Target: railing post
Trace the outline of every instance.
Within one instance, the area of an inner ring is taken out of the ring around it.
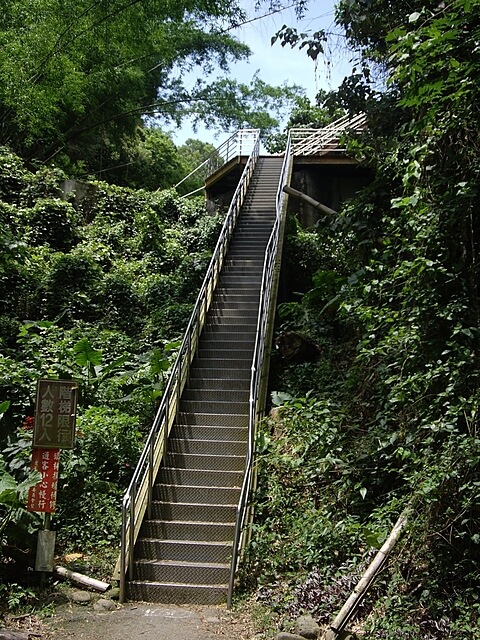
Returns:
[[[129,517],[130,521],[129,536],[128,562],[129,580],[133,580],[133,559],[134,555],[135,533],[135,514],[136,492],[136,487],[137,486],[133,485],[131,494],[130,503],[130,512]]]
[[[180,409],[181,386],[183,374],[183,359],[181,358],[179,362],[177,377],[176,400],[176,419],[178,420]]]
[[[155,438],[152,438],[150,442],[149,452],[148,471],[148,499],[147,506],[148,518],[151,519],[152,515],[152,497],[154,477],[153,478],[154,462],[154,450]]]
[[[119,600],[120,604],[124,603],[126,599],[126,547],[127,543],[126,539],[127,511],[124,498],[122,502],[122,518],[121,541],[121,549],[119,571],[119,585],[120,589]]]
[[[163,436],[164,441],[163,442],[163,455],[165,455],[167,449],[168,433],[168,425],[170,409],[170,397],[168,393],[165,399],[165,418]]]

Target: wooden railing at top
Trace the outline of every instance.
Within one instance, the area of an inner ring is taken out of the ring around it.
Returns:
[[[294,128],[289,131],[292,143],[291,151],[294,156],[319,155],[323,155],[331,151],[345,151],[338,146],[341,135],[348,131],[357,132],[363,130],[366,125],[366,117],[363,113],[352,117],[345,116],[320,129]]]
[[[129,579],[133,579],[133,559],[134,547],[145,513],[151,516],[152,496],[153,486],[162,461],[167,449],[167,440],[178,410],[180,398],[188,377],[190,366],[195,354],[200,336],[220,273],[231,236],[259,155],[260,141],[259,131],[255,131],[255,141],[233,197],[203,283],[196,301],[183,341],[172,369],[158,410],[130,484],[123,498],[121,548],[119,562],[120,600],[125,601],[127,572]],[[249,138],[253,134],[253,130],[248,130]]]
[[[209,176],[226,164],[235,157],[242,156],[250,156],[257,142],[259,135],[259,129],[243,129],[237,131],[209,155],[207,159],[181,180],[173,187],[176,189],[191,177],[198,173],[202,176]],[[194,194],[204,189],[202,185],[201,187],[181,196],[183,198]]]
[[[265,398],[262,392],[262,386],[265,382],[267,372],[265,346],[271,341],[267,339],[274,317],[274,309],[280,264],[281,239],[282,225],[285,215],[285,194],[282,188],[289,182],[292,158],[291,149],[291,139],[289,135],[276,195],[276,219],[266,248],[261,285],[255,344],[251,372],[249,407],[249,420],[248,443],[244,478],[237,507],[229,585],[227,595],[227,607],[231,607],[235,577],[239,560],[246,543],[246,520],[249,495],[251,491],[254,474],[254,460],[256,433],[258,421],[264,409]]]

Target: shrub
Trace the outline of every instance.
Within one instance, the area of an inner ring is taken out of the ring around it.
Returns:
[[[85,319],[92,319],[98,314],[99,290],[102,278],[102,271],[96,262],[89,256],[78,253],[70,254],[56,254],[51,269],[44,280],[44,306],[47,316],[53,318],[68,311],[70,319],[80,318]]]
[[[80,220],[75,210],[71,204],[58,198],[45,198],[36,201],[32,209],[24,209],[20,221],[25,227],[27,238],[33,245],[46,244],[57,251],[68,251],[73,248],[78,241],[78,228]]]
[[[91,407],[78,417],[77,427],[78,431],[75,450],[71,452],[62,452],[61,467],[61,476],[58,495],[57,524],[59,541],[68,548],[89,549],[118,542],[121,510],[121,497],[136,464],[141,449],[142,437],[137,419],[118,410],[101,407]]]

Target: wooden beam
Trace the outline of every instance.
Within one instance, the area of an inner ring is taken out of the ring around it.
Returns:
[[[287,185],[282,188],[284,192],[300,200],[306,204],[329,215],[338,215],[338,212],[315,200],[309,196]]]
[[[54,574],[60,577],[65,578],[77,584],[97,591],[104,592],[111,588],[110,584],[84,575],[59,566],[54,566]]]

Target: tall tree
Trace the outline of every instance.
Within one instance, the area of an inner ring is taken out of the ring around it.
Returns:
[[[36,0],[28,4],[21,0],[6,0],[0,18],[0,144],[7,144],[24,157],[47,161],[65,155],[74,162],[80,161],[89,169],[102,171],[107,167],[122,163],[122,149],[132,145],[125,140],[133,136],[149,117],[178,123],[186,113],[198,112],[221,117],[223,123],[237,124],[239,120],[258,119],[255,110],[245,108],[246,101],[257,100],[260,90],[267,98],[261,106],[264,112],[279,96],[269,94],[269,87],[254,83],[250,91],[226,80],[208,84],[208,76],[214,67],[227,70],[229,64],[248,55],[248,47],[229,36],[228,29],[244,17],[238,1],[181,0],[174,2],[159,0]],[[196,68],[202,70],[193,89],[187,89],[184,80],[186,72]],[[237,111],[229,110],[233,100]]]

